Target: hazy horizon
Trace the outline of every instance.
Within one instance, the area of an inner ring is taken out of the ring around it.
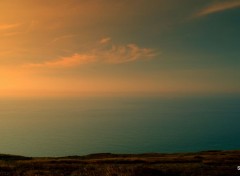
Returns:
[[[86,155],[93,153],[153,153],[151,152],[160,153],[192,152],[207,150],[234,150],[239,149],[240,141],[236,140],[240,131],[239,125],[240,101],[240,97],[201,97],[188,97],[184,96],[182,97],[81,97],[65,98],[21,99],[14,98],[8,99],[0,99],[0,115],[1,119],[0,128],[1,143],[0,148],[1,153],[29,156],[47,157],[54,156]]]

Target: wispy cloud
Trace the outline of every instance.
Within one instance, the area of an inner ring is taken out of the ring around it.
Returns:
[[[103,57],[104,62],[116,64],[121,63],[130,62],[138,60],[147,59],[154,57],[156,54],[153,49],[145,48],[140,48],[138,45],[134,44],[130,44],[126,45],[112,45],[111,49],[97,53],[102,59]]]
[[[94,62],[96,59],[94,55],[93,55],[75,54],[74,55],[67,57],[65,57],[58,59],[50,61],[42,62],[44,63],[39,63],[29,64],[25,65],[25,67],[36,68],[40,68],[44,67],[49,68],[58,68],[71,67],[75,66],[92,62]]]
[[[99,42],[101,44],[105,44],[111,41],[111,38],[109,37],[104,37],[106,38],[102,38]]]
[[[76,53],[70,56],[48,61],[41,63],[31,63],[23,66],[30,68],[60,68],[73,67],[78,66],[83,64],[99,62],[111,64],[117,64],[136,61],[139,60],[148,59],[152,58],[156,56],[156,52],[152,49],[148,48],[142,48],[135,44],[119,45],[114,44],[110,43],[111,39],[112,38],[104,38],[99,41],[97,46],[93,47],[87,51],[83,53]]]
[[[238,0],[233,0],[235,1],[229,0],[231,1],[221,2],[216,2],[202,9],[197,13],[193,16],[198,17],[200,17],[208,15],[215,13],[220,12],[227,10],[229,10],[235,8],[240,8],[240,1]]]
[[[67,39],[73,38],[75,35],[69,34],[70,35],[65,35],[57,37],[50,41],[49,44],[53,44],[59,42],[59,41],[63,41]]]
[[[22,24],[18,23],[13,23],[15,24],[0,24],[0,30],[4,30],[13,29],[18,27]]]

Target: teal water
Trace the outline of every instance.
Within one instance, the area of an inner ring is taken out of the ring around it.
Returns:
[[[0,99],[0,153],[4,153],[31,156],[54,156],[83,155],[93,153],[109,152],[114,153],[135,153],[158,152],[186,152],[208,150],[217,150],[240,149],[240,97],[185,97],[171,98],[151,97],[147,98],[133,97],[114,97],[110,98],[96,97],[85,98],[17,99]]]

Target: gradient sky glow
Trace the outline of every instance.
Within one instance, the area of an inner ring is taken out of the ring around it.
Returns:
[[[206,94],[218,93],[226,94],[231,93],[240,94],[240,0],[141,0],[51,0],[1,0],[0,7],[0,96],[51,95],[72,95],[114,93],[145,94],[176,94],[181,93]]]

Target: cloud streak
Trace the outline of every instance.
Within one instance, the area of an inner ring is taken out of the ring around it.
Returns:
[[[56,43],[60,41],[64,41],[64,40],[73,38],[75,35],[70,35],[72,34],[69,35],[65,35],[58,37],[55,38],[49,42],[49,45],[52,44]]]
[[[111,49],[106,51],[104,51],[101,53],[99,53],[99,56],[101,56],[105,62],[110,63],[116,64],[130,62],[139,60],[148,59],[153,57],[157,54],[151,49],[147,48],[140,48],[138,45],[134,44],[130,44],[126,45],[112,45]]]
[[[148,48],[142,48],[135,44],[120,45],[116,45],[111,43],[110,44],[111,38],[103,38],[98,42],[98,46],[92,48],[88,51],[84,53],[76,53],[71,56],[61,58],[41,63],[32,63],[25,65],[24,66],[24,67],[33,68],[61,68],[74,67],[85,64],[92,63],[96,63],[96,62],[100,63],[117,64],[131,62],[139,60],[143,60],[152,58],[156,56],[156,52],[152,49]]]
[[[101,44],[105,44],[111,41],[111,38],[109,37],[104,37],[106,38],[102,38],[99,42]]]
[[[96,60],[95,56],[93,55],[77,54],[77,53],[73,55],[68,57],[62,57],[62,58],[50,61],[42,62],[44,63],[39,63],[29,64],[25,65],[25,67],[32,68],[59,68],[72,67],[88,63],[93,62]]]
[[[0,24],[0,30],[7,30],[16,28],[20,26],[20,24],[18,23],[14,23],[16,24]]]
[[[239,0],[235,0],[233,1],[221,2],[217,2],[210,5],[206,7],[201,10],[196,14],[195,13],[195,17],[199,17],[206,16],[211,14],[220,12],[236,8],[240,8],[240,2]]]

